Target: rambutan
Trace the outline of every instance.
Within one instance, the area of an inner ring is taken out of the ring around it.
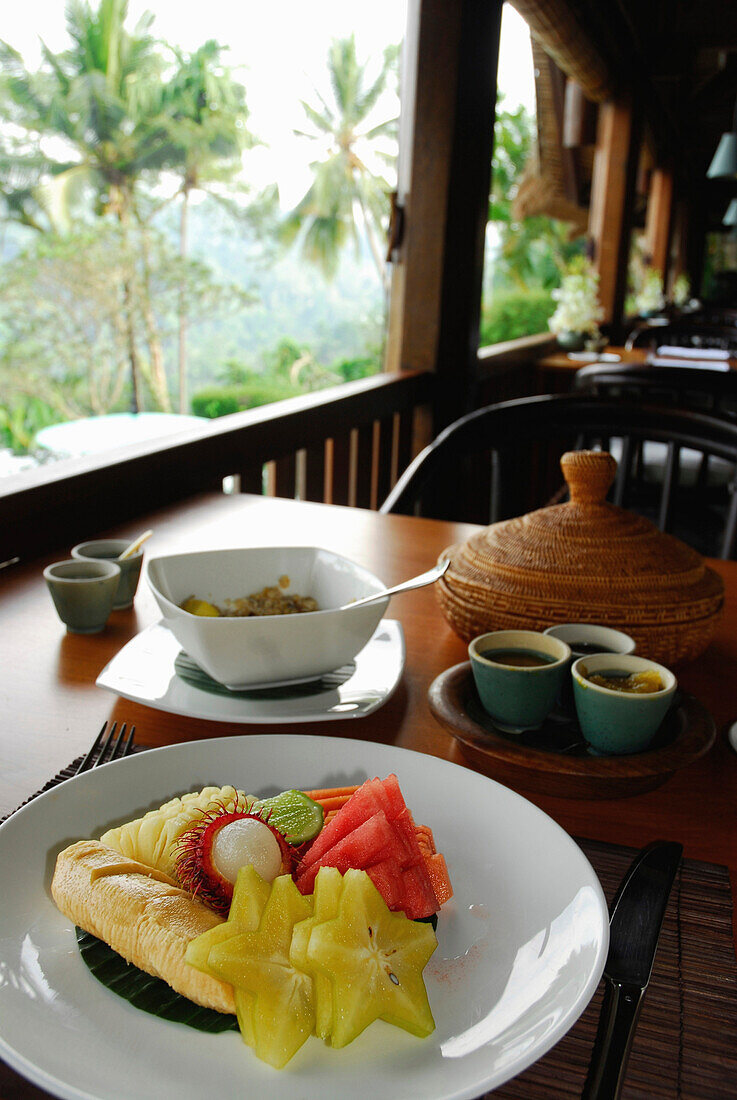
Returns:
[[[175,858],[176,874],[182,887],[217,912],[227,916],[232,899],[234,884],[240,867],[251,864],[264,881],[272,882],[279,874],[290,874],[294,865],[292,850],[280,832],[268,822],[268,814],[261,815],[258,811],[231,811],[222,806],[204,813],[183,831],[177,841]]]

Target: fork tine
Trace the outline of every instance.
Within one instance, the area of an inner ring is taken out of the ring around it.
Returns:
[[[107,729],[107,721],[104,722],[98,735],[91,747],[77,768],[75,774],[79,774],[90,769],[93,765],[93,761]],[[113,731],[116,725],[113,724]]]
[[[127,723],[123,723],[120,729],[117,741],[114,746],[108,762],[125,757],[130,753],[135,732],[135,726],[132,724],[126,736]]]

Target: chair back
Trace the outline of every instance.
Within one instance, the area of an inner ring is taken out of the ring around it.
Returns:
[[[732,557],[737,539],[737,494],[733,491],[715,505],[701,493],[683,495],[679,477],[681,449],[692,449],[737,466],[737,424],[721,417],[643,401],[625,401],[581,393],[524,398],[488,406],[462,417],[447,428],[411,463],[381,507],[381,511],[431,516],[480,523],[496,522],[564,499],[565,487],[560,468],[560,457],[566,450],[609,449],[614,438],[620,442],[620,462],[610,501],[648,516],[662,530],[673,533],[708,556]],[[642,484],[632,458],[647,440],[663,444],[668,457],[664,476],[656,485]]]
[[[653,404],[671,405],[720,417],[737,423],[737,371],[701,366],[664,367],[647,364],[607,364],[593,363],[576,371],[573,382],[573,392],[583,392],[601,397],[630,401],[645,400]]]

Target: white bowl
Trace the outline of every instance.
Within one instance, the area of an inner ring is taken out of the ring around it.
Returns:
[[[234,690],[310,680],[347,664],[370,640],[388,604],[388,597],[360,608],[340,607],[352,600],[380,591],[386,586],[372,573],[340,555],[318,547],[273,547],[204,551],[149,558],[145,576],[160,608],[164,622],[188,655],[215,680]],[[281,615],[237,617],[199,617],[183,610],[180,605],[192,595],[219,606],[274,585],[285,575],[290,582],[283,592],[314,597],[320,611]]]

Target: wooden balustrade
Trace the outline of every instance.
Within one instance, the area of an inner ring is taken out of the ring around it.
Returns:
[[[427,441],[417,437],[416,430],[433,398],[433,374],[419,371],[381,375],[224,417],[160,441],[134,445],[101,455],[62,460],[0,481],[0,561],[16,556],[40,555],[44,550],[69,545],[92,534],[197,493],[220,487],[230,477],[241,491],[376,509],[417,450]]]

